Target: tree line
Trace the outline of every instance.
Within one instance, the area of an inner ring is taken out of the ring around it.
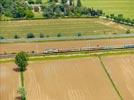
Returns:
[[[18,68],[18,70],[20,73],[20,77],[21,81],[20,79],[21,85],[18,89],[17,91],[20,95],[20,100],[26,100],[26,92],[24,82],[24,70],[25,72],[27,68],[26,67],[28,66],[28,62],[29,58],[28,60],[28,54],[22,51],[23,52],[20,52],[16,55],[15,60],[15,62]]]
[[[29,19],[34,17],[34,13],[32,12],[32,8],[33,9],[31,5],[34,4],[40,4],[41,9],[43,13],[44,18],[54,18],[61,17],[72,16],[70,17],[74,16],[78,17],[85,16],[98,16],[102,15],[103,11],[101,10],[96,10],[92,8],[84,7],[82,5],[81,0],[77,0],[76,4],[75,5],[74,0],[61,0],[59,3],[59,0],[48,0],[48,2],[47,3],[43,3],[42,0],[0,0],[0,18],[1,20],[3,15],[4,16],[17,19],[17,18],[22,19]]]
[[[113,14],[109,14],[111,15],[106,15],[106,18],[108,18],[114,21],[115,22],[127,25],[134,26],[134,19],[126,18],[123,17],[123,14],[118,14],[117,16]]]
[[[13,18],[27,18],[25,19],[29,18],[32,18],[34,15],[31,9],[27,4],[25,1],[26,0],[0,0],[0,18],[3,16],[5,16]]]
[[[7,17],[18,19],[32,19],[34,16],[34,14],[32,10],[33,9],[31,5],[34,4],[40,4],[41,10],[43,12],[42,15],[44,18],[55,18],[72,17],[98,17],[103,15],[104,14],[102,10],[98,9],[91,8],[82,6],[81,0],[77,0],[75,3],[74,0],[48,0],[47,3],[43,3],[42,0],[0,0],[0,21],[2,18],[2,16]],[[127,25],[134,26],[134,19],[126,18],[123,17],[123,14],[120,14],[116,16],[114,14],[110,14],[105,16],[115,22]]]
[[[30,4],[42,4],[43,3],[42,0],[28,0],[26,1]]]
[[[21,37],[20,35],[16,34],[12,37],[15,39],[25,38],[29,39],[34,38],[44,38],[55,37],[48,34],[45,34],[41,33],[37,36],[36,34],[32,33],[27,33],[26,37]],[[58,33],[54,36],[57,37],[64,37],[67,36],[63,33]],[[84,34],[80,32],[76,32],[75,34],[74,32],[74,36],[79,37],[80,37]],[[3,39],[5,39],[5,37],[1,36],[0,35],[0,40]]]
[[[101,10],[96,10],[92,8],[84,7],[82,5],[81,0],[77,0],[76,4],[75,5],[74,0],[61,0],[61,2],[58,2],[58,0],[49,0],[47,4],[45,5],[43,5],[43,16],[46,18],[50,18],[65,17],[87,17],[91,16],[92,18],[92,16],[97,17],[102,15],[103,13],[103,11]]]

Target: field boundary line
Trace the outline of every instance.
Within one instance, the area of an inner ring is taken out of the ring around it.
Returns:
[[[104,63],[103,62],[101,58],[101,56],[98,56],[100,62],[107,76],[111,83],[114,88],[114,89],[119,97],[121,99],[119,100],[124,100],[119,90],[115,84],[112,78],[106,68]]]

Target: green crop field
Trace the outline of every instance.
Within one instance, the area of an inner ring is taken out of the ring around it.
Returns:
[[[98,8],[104,10],[105,13],[108,14],[114,13],[115,14],[122,14],[125,16],[123,17],[134,19],[134,0],[81,0],[84,7],[85,6],[92,7],[97,9]]]
[[[115,23],[111,21],[106,20],[97,18],[84,18],[80,19],[59,19],[41,20],[30,20],[12,21],[1,21],[0,24],[0,36],[2,36],[5,38],[13,38],[15,34],[17,34],[21,37],[26,37],[27,33],[34,33],[38,38],[40,33],[51,36],[57,36],[58,33],[61,33],[63,37],[64,36],[74,36],[78,33],[80,33],[83,35],[90,35],[103,34],[126,33],[126,30],[129,29],[132,31],[130,32],[134,32],[134,28]]]

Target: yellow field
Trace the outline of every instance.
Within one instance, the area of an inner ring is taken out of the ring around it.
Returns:
[[[14,63],[3,63],[5,64],[0,64],[0,100],[16,100],[14,99],[18,97],[17,90],[19,86],[19,74],[13,70],[16,66],[15,65]]]
[[[25,86],[27,93],[27,100],[120,100],[120,99],[112,84],[102,66],[100,62],[98,57],[88,57],[84,58],[79,58],[61,59],[57,60],[35,61],[30,61],[27,69],[24,74],[25,78]],[[134,61],[134,55],[115,55],[113,56],[104,56],[103,55],[102,60],[109,74],[117,88],[123,98],[123,100],[133,100],[134,98],[134,67],[133,69],[134,64],[133,59]],[[2,98],[2,100],[13,100],[18,97],[17,90],[19,86],[19,73],[12,70],[17,67],[16,66],[13,62],[10,62],[6,63],[1,63],[0,66],[0,98]]]
[[[93,57],[95,58],[86,58],[78,59],[80,58],[75,59],[57,60],[45,61],[39,62],[41,61],[34,62],[30,62],[30,63],[26,72],[25,73],[25,84],[27,92],[27,100],[99,100],[97,99],[104,100],[119,100],[119,98],[111,84],[100,63],[98,59],[99,58]],[[4,63],[6,64],[1,64],[0,68],[8,68],[10,77],[3,77],[4,80],[6,80],[5,83],[3,81],[0,81],[2,85],[2,87],[0,87],[0,91],[6,83],[12,90],[8,91],[8,89],[5,91],[0,92],[1,97],[5,100],[9,100],[8,98],[12,98],[17,96],[13,94],[16,93],[16,89],[18,86],[18,82],[16,77],[20,76],[18,74],[12,70],[13,66],[16,66],[12,63]],[[13,76],[15,73],[15,77]],[[7,95],[9,95],[7,99]],[[1,74],[0,75],[2,78]]]
[[[104,56],[103,61],[108,71],[113,79],[114,83],[115,83],[124,99],[125,100],[134,100],[134,55],[130,55],[128,56],[117,56],[105,57]]]

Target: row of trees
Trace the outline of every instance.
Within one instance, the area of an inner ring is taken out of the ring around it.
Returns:
[[[49,38],[50,36],[51,35],[46,35],[41,33],[40,35],[39,33],[39,38],[46,38],[44,37]],[[32,33],[28,33],[27,36],[27,38],[35,38],[36,36]],[[61,37],[65,35],[62,33],[58,33],[57,32],[56,37]],[[19,35],[15,34],[14,37],[14,39],[18,39],[21,38]],[[79,33],[75,33],[75,36],[79,36],[78,37],[83,35],[81,34],[83,33],[77,32]],[[5,38],[1,36],[0,39],[4,39]]]
[[[71,6],[73,5],[74,7],[75,3],[74,5],[74,0],[61,0],[60,1],[61,4],[62,3],[63,4],[67,4]],[[77,0],[77,6],[80,7],[82,6],[81,0]],[[48,0],[48,3],[54,2],[56,3],[60,2],[58,1],[60,0],[57,0]]]
[[[42,0],[27,0],[29,4],[42,4]]]
[[[20,82],[21,80],[21,85],[18,90],[19,95],[20,93],[21,99],[22,100],[26,100],[26,92],[24,84],[24,70],[25,72],[27,65],[28,67],[28,55],[24,52],[20,52],[16,55],[15,60],[15,62],[18,67],[18,71],[20,72],[20,80],[21,78]]]
[[[130,18],[124,18],[123,15],[124,14],[120,14],[116,16],[113,14],[109,14],[111,15],[106,15],[107,18],[109,18],[115,22],[127,25],[134,26],[134,19],[131,20]]]
[[[99,16],[103,14],[102,10],[96,10],[92,8],[82,7],[82,5],[81,0],[77,0],[77,2],[78,3],[74,4],[74,0],[61,0],[61,2],[58,1],[60,0],[48,0],[48,3],[44,4],[43,5],[42,0],[0,0],[0,18],[1,20],[2,16],[7,16],[7,17],[23,19],[33,18],[34,16],[33,12],[32,11],[32,6],[29,5],[32,4],[41,4],[40,7],[41,7],[43,12],[43,16],[46,18],[55,18],[59,17],[72,16],[70,17],[74,16],[76,17],[85,16]]]
[[[43,16],[46,18],[53,18],[62,17],[69,16],[73,17],[73,16],[77,17],[84,16],[100,16],[104,13],[103,12],[102,10],[96,10],[92,8],[84,7],[83,8],[80,0],[77,0],[77,3],[75,7],[75,5],[73,1],[74,0],[70,0],[70,2],[67,2],[67,0],[61,0],[61,3],[56,3],[59,1],[55,0],[49,0],[49,3],[43,6]]]
[[[34,17],[34,15],[31,9],[27,4],[25,1],[26,0],[0,0],[0,17],[1,19],[3,15],[4,16],[15,18],[30,18]]]

